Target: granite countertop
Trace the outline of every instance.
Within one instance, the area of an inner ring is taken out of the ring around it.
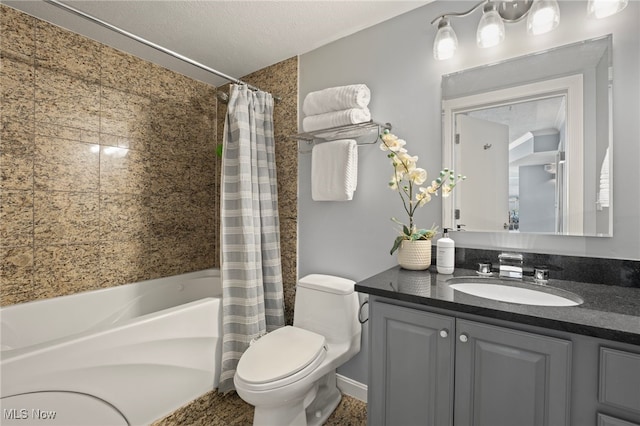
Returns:
[[[536,306],[501,302],[469,295],[450,288],[446,282],[452,275],[444,275],[431,271],[409,271],[396,266],[357,283],[355,287],[356,291],[382,297],[460,312],[590,336],[632,344],[640,346],[640,288],[634,288],[551,279],[546,286],[574,292],[585,301],[580,305],[567,307]],[[480,279],[473,270],[456,269],[453,277],[472,276]]]

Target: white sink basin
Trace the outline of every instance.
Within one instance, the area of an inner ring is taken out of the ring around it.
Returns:
[[[582,304],[583,300],[578,296],[573,293],[559,289],[543,286],[539,286],[515,281],[492,279],[483,279],[453,278],[448,281],[450,288],[473,296],[505,302],[529,305],[544,306],[576,306]]]

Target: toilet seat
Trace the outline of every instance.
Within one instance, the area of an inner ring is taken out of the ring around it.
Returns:
[[[258,390],[268,390],[287,385],[301,379],[317,368],[324,359],[326,355],[325,336],[306,330],[290,326],[286,326],[272,332],[259,339],[244,352],[237,366],[236,375],[247,389]]]

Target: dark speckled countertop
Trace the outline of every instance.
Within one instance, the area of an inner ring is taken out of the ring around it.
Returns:
[[[632,344],[640,346],[640,288],[634,288],[551,279],[546,286],[569,291],[581,297],[584,301],[580,306],[562,307],[536,306],[502,302],[473,296],[451,289],[446,282],[452,275],[444,275],[431,271],[411,271],[394,267],[357,283],[355,287],[356,291],[382,297],[460,312],[590,336]],[[473,270],[457,269],[452,277],[472,276],[480,279]]]

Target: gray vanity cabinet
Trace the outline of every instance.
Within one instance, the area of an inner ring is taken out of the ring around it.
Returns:
[[[371,353],[368,404],[368,422],[370,426],[378,425],[401,426],[418,425],[441,426],[451,424],[453,411],[453,373],[455,334],[455,318],[383,303],[372,302],[370,306]]]
[[[455,426],[568,425],[571,360],[571,341],[465,320],[457,319],[456,324],[457,338],[455,372]]]
[[[571,342],[559,339],[429,312],[383,302],[373,297],[370,301],[370,332],[371,350],[368,404],[368,425],[404,426],[433,425],[437,426],[456,425],[492,426],[561,425],[568,424],[571,359]]]

